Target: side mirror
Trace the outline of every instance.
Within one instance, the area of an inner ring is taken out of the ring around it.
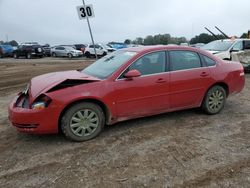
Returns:
[[[230,52],[239,52],[239,50],[235,49],[231,49]]]
[[[131,79],[136,77],[140,77],[141,75],[141,74],[138,70],[134,69],[129,71],[123,76],[126,78]]]

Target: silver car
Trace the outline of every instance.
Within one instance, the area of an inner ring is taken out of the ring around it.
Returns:
[[[68,58],[77,57],[81,57],[83,55],[82,51],[77,50],[74,48],[70,46],[57,46],[52,48],[51,49],[51,55],[54,57],[70,57]]]

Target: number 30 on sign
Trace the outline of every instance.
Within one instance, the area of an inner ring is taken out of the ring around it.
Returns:
[[[91,3],[90,5],[80,6],[75,7],[77,8],[78,15],[80,20],[85,19],[88,17],[94,17],[93,5]]]

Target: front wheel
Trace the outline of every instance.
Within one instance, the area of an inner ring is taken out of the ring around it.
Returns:
[[[214,86],[208,90],[202,104],[202,108],[206,113],[211,115],[219,113],[224,107],[226,100],[226,92],[224,88],[220,86]]]
[[[79,141],[77,142],[85,141],[89,140],[99,135],[103,128],[105,123],[105,117],[101,107],[93,103],[86,102],[82,102],[73,106],[66,111],[61,120],[61,127],[62,131],[66,137],[74,141]]]
[[[70,59],[74,56],[70,53],[68,55],[69,60]]]
[[[32,57],[30,53],[28,53],[26,57],[27,59],[31,59],[31,57]]]
[[[14,52],[13,56],[16,60],[18,57],[19,56],[15,53]]]

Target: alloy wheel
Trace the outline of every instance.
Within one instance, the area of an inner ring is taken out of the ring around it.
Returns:
[[[98,127],[99,121],[98,115],[93,111],[89,109],[83,109],[85,110],[80,110],[75,113],[72,117],[70,123],[70,128],[73,134],[74,134],[77,136],[83,137],[88,136],[95,132],[96,128]]]

